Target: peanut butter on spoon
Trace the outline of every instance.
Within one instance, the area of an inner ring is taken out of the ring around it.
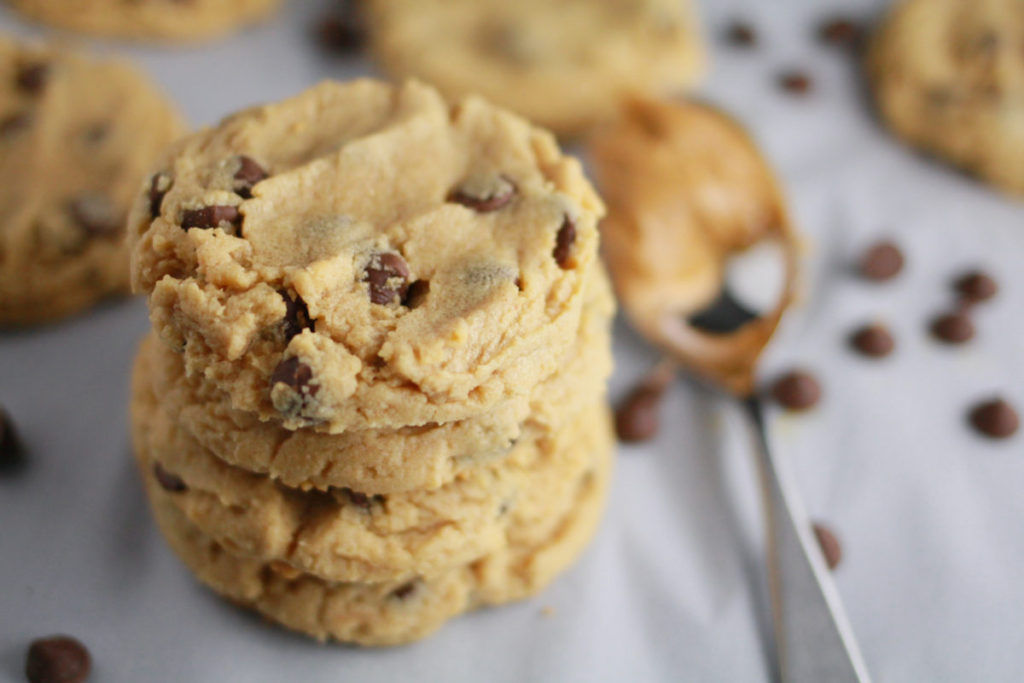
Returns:
[[[774,175],[745,131],[735,121],[712,107],[695,103],[636,99],[627,104],[620,119],[592,137],[588,151],[610,213],[602,225],[604,255],[612,273],[620,300],[633,325],[648,339],[669,353],[677,363],[743,397],[753,392],[755,365],[794,295],[797,266],[797,239]],[[712,333],[693,324],[692,317],[717,300],[723,292],[726,266],[731,257],[770,240],[779,245],[785,268],[785,285],[775,305],[732,332]]]

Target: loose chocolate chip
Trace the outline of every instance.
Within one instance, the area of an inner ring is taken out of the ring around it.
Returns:
[[[791,94],[796,95],[805,95],[812,89],[812,81],[809,75],[801,71],[796,70],[792,70],[782,73],[779,77],[778,83],[782,89]]]
[[[503,175],[487,174],[480,174],[468,178],[450,194],[449,200],[455,202],[481,213],[497,211],[509,204],[517,193],[517,187],[510,179]]]
[[[835,534],[828,527],[816,522],[813,526],[813,530],[820,547],[825,560],[826,564],[830,570],[834,570],[840,563],[842,559],[842,548]]]
[[[365,270],[364,281],[369,283],[370,302],[381,305],[389,304],[397,298],[400,302],[404,298],[408,290],[408,280],[410,273],[408,266],[402,257],[394,253],[387,252],[375,254],[372,258],[370,263]]]
[[[416,591],[418,583],[415,581],[411,581],[393,590],[391,596],[396,599],[400,600],[404,600],[412,596],[412,594]]]
[[[250,199],[252,196],[252,190],[255,185],[270,176],[266,170],[250,157],[242,155],[238,157],[240,166],[238,171],[234,174],[234,192],[245,199]]]
[[[570,267],[570,259],[572,250],[576,237],[576,227],[575,222],[570,216],[565,216],[562,224],[556,236],[556,244],[553,253],[554,258],[559,267],[566,269]]]
[[[656,435],[660,426],[660,403],[665,390],[661,387],[653,387],[643,381],[629,393],[616,409],[615,414],[615,426],[618,439],[625,443],[638,443],[648,441]]]
[[[859,265],[859,270],[862,276],[872,281],[883,281],[891,279],[902,271],[904,264],[904,256],[898,246],[890,242],[880,242],[870,247],[864,254]]]
[[[825,21],[819,26],[818,33],[819,40],[826,45],[845,46],[850,47],[858,45],[861,41],[863,34],[863,30],[860,24],[848,17],[834,17]]]
[[[58,635],[35,640],[30,645],[26,658],[25,673],[29,683],[81,683],[87,679],[91,670],[91,656],[83,644],[76,639],[69,636]]]
[[[776,401],[789,410],[802,411],[809,409],[819,402],[822,393],[820,385],[813,375],[803,371],[793,371],[780,377],[773,386],[772,393]]]
[[[975,334],[975,327],[965,311],[960,311],[941,315],[934,319],[931,325],[931,331],[934,337],[940,341],[950,344],[962,344],[973,338]]]
[[[994,398],[977,405],[970,410],[969,417],[970,422],[978,432],[990,438],[999,439],[1007,438],[1013,435],[1018,431],[1020,424],[1019,416],[1014,408],[1002,398]]]
[[[0,473],[12,473],[22,468],[25,464],[25,448],[16,430],[12,420],[5,410],[0,406]]]
[[[30,94],[37,94],[45,87],[50,71],[50,66],[45,63],[34,63],[25,65],[20,68],[16,77],[16,83],[19,89],[24,92]]]
[[[107,196],[92,194],[87,194],[79,197],[71,202],[68,207],[71,217],[82,230],[92,237],[111,237],[120,234],[123,228],[123,222],[117,213],[112,201]]]
[[[998,292],[998,285],[992,277],[982,271],[972,271],[958,278],[955,283],[955,289],[966,302],[972,304],[988,300],[996,296]]]
[[[237,227],[241,222],[241,215],[236,206],[226,205],[215,205],[193,210],[184,210],[181,224],[183,229],[195,228],[208,229],[222,227],[224,223]]]
[[[171,188],[173,184],[173,179],[167,172],[160,172],[153,175],[151,179],[148,196],[150,204],[150,214],[152,219],[157,218],[161,213],[162,203],[167,193]]]
[[[312,321],[306,304],[302,298],[298,295],[292,295],[285,291],[278,291],[285,303],[286,309],[285,317],[282,321],[286,342],[299,334],[304,330],[309,329],[313,329]]]
[[[153,474],[160,486],[166,491],[174,493],[180,493],[187,490],[187,486],[181,478],[165,469],[159,462],[155,462],[153,468]]]
[[[894,339],[888,329],[880,324],[871,324],[858,329],[851,335],[850,340],[851,346],[866,356],[878,358],[889,355],[894,349],[895,345]]]
[[[272,373],[270,385],[272,391],[278,384],[282,384],[292,391],[294,396],[289,397],[285,404],[280,404],[275,400],[275,407],[285,413],[300,413],[305,406],[307,399],[316,395],[319,390],[319,384],[312,384],[313,374],[311,367],[300,361],[298,357],[293,357],[282,360]]]
[[[410,284],[402,301],[403,305],[411,309],[415,309],[424,303],[429,292],[430,288],[429,281],[423,280],[417,280]]]
[[[317,42],[322,49],[335,54],[346,55],[359,51],[364,45],[366,41],[366,29],[361,14],[351,2],[340,10],[324,16],[320,19],[315,27],[314,34]]]
[[[751,25],[742,21],[733,21],[727,28],[725,34],[726,39],[729,44],[736,47],[747,48],[757,45],[757,34]]]

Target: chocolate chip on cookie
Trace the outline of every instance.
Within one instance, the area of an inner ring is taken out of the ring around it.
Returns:
[[[804,371],[792,371],[779,378],[773,386],[772,393],[777,402],[787,409],[795,411],[802,411],[810,409],[819,402],[822,393],[820,385],[814,376]]]
[[[938,340],[948,344],[961,344],[967,342],[975,336],[975,327],[965,310],[941,315],[935,318],[931,325],[932,335]]]
[[[8,116],[0,120],[0,136],[7,137],[19,132],[27,128],[31,125],[32,117],[30,113],[26,112],[19,112]]]
[[[455,202],[481,213],[486,213],[499,210],[509,204],[517,193],[517,187],[509,178],[501,174],[489,173],[481,173],[467,177],[450,195],[449,200]]]
[[[1020,424],[1019,416],[1014,408],[1004,399],[997,397],[979,404],[972,408],[968,416],[970,422],[978,432],[990,438],[997,439],[1007,438],[1013,435],[1018,431]]]
[[[282,324],[286,341],[289,341],[306,329],[313,329],[312,321],[305,301],[297,294],[293,295],[285,291],[279,291],[285,303],[286,311]]]
[[[859,266],[859,272],[864,278],[879,282],[888,280],[893,278],[901,272],[904,266],[904,256],[898,246],[891,242],[880,242],[871,246],[862,256]]]
[[[181,478],[165,469],[158,461],[153,467],[153,474],[158,483],[165,491],[173,493],[180,493],[187,490],[187,486]]]
[[[182,215],[181,227],[186,230],[191,228],[210,229],[221,227],[226,230],[234,228],[241,224],[242,217],[237,207],[229,205],[214,205],[192,210],[185,210]]]
[[[416,592],[420,581],[413,580],[397,588],[391,593],[391,597],[401,601],[408,599]]]
[[[379,504],[383,504],[385,500],[384,496],[378,495],[371,496],[346,487],[341,489],[349,503],[364,510],[369,510],[374,503]]]
[[[0,473],[10,473],[22,468],[25,463],[25,448],[17,433],[13,421],[4,409],[0,406]]]
[[[576,239],[576,226],[574,220],[567,215],[564,219],[562,224],[556,236],[556,245],[553,252],[554,259],[561,268],[566,269],[571,268],[571,262],[572,248]]]
[[[887,356],[895,349],[895,343],[891,333],[883,324],[872,324],[860,328],[853,333],[850,338],[850,343],[852,347],[864,355],[876,358]]]
[[[416,280],[410,284],[402,301],[403,305],[411,309],[415,309],[424,303],[430,290],[430,283],[426,280]]]
[[[972,271],[959,277],[955,283],[955,289],[966,303],[972,304],[988,300],[996,296],[998,292],[998,285],[992,277],[981,271]]]
[[[239,164],[239,168],[233,177],[235,193],[247,200],[252,197],[252,190],[255,185],[270,176],[268,172],[254,160],[250,157],[242,155],[237,158]]]
[[[90,653],[81,642],[74,638],[64,635],[58,635],[35,640],[31,643],[26,656],[25,673],[28,683],[82,683],[89,677],[92,663]]]
[[[319,385],[313,383],[313,372],[310,366],[300,361],[298,357],[292,357],[283,360],[279,363],[272,374],[270,383],[271,391],[271,399],[276,409],[284,415],[300,415],[307,405],[310,399],[314,397],[319,390]]]
[[[87,234],[92,237],[110,237],[120,234],[123,228],[123,220],[117,214],[113,202],[106,196],[94,194],[85,194],[72,201],[69,205],[68,209],[75,223]]]
[[[165,196],[170,190],[173,184],[173,178],[169,173],[163,172],[158,172],[152,176],[150,183],[148,194],[151,218],[154,219],[160,215],[163,201]]]
[[[404,259],[396,253],[386,252],[374,254],[366,268],[363,280],[368,283],[370,299],[374,304],[385,305],[390,303],[396,299],[400,301],[404,298],[409,288],[408,281],[410,271]]]
[[[42,62],[37,62],[24,65],[19,69],[16,78],[16,83],[19,90],[29,94],[37,94],[42,91],[46,84],[50,71],[50,65]]]

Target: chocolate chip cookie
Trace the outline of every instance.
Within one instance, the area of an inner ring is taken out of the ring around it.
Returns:
[[[902,0],[896,4],[872,40],[868,66],[881,115],[893,131],[911,145],[940,156],[1008,192],[1024,196],[1024,4],[1016,0],[978,0],[972,3],[955,0]]]
[[[476,92],[562,135],[576,135],[614,114],[624,94],[658,94],[682,90],[694,84],[703,69],[703,53],[696,22],[687,2],[676,0],[518,0],[371,0],[367,4],[373,54],[392,76],[423,78],[454,99]]]
[[[163,150],[184,128],[171,103],[138,71],[122,63],[99,61],[64,51],[0,40],[0,263],[0,326],[46,322],[84,309],[105,296],[128,289],[128,253],[123,241],[126,217],[140,183]]]

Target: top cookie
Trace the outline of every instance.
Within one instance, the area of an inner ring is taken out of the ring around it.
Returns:
[[[663,93],[693,85],[703,68],[703,57],[695,20],[682,0],[520,0],[372,0],[367,3],[373,52],[389,72],[401,77],[415,76],[434,84],[452,99],[477,92],[562,135],[574,135],[614,113],[624,93]]]
[[[95,61],[70,53],[0,40],[0,325],[28,324],[53,319],[82,309],[114,291],[128,290],[128,253],[123,241],[125,219],[142,180],[168,144],[184,130],[174,106],[141,74],[125,64]]]
[[[869,56],[869,67],[882,114],[891,127],[911,144],[931,151],[971,171],[1007,191],[1024,195],[1024,4],[1018,0],[906,0],[894,8],[875,37]]]
[[[210,38],[266,17],[281,4],[280,0],[7,0],[13,7],[26,15],[45,23],[75,31],[140,40],[190,42]]]
[[[604,209],[575,159],[563,156],[551,135],[475,97],[450,108],[435,91],[416,82],[397,87],[365,79],[347,84],[327,82],[287,101],[243,112],[174,146],[162,170],[147,182],[129,221],[134,288],[148,293],[154,329],[165,342],[184,353],[186,370],[225,390],[233,406],[294,428],[312,426],[327,432],[448,422],[480,414],[499,401],[526,394],[553,369],[576,338],[586,280],[597,256],[597,221]]]

